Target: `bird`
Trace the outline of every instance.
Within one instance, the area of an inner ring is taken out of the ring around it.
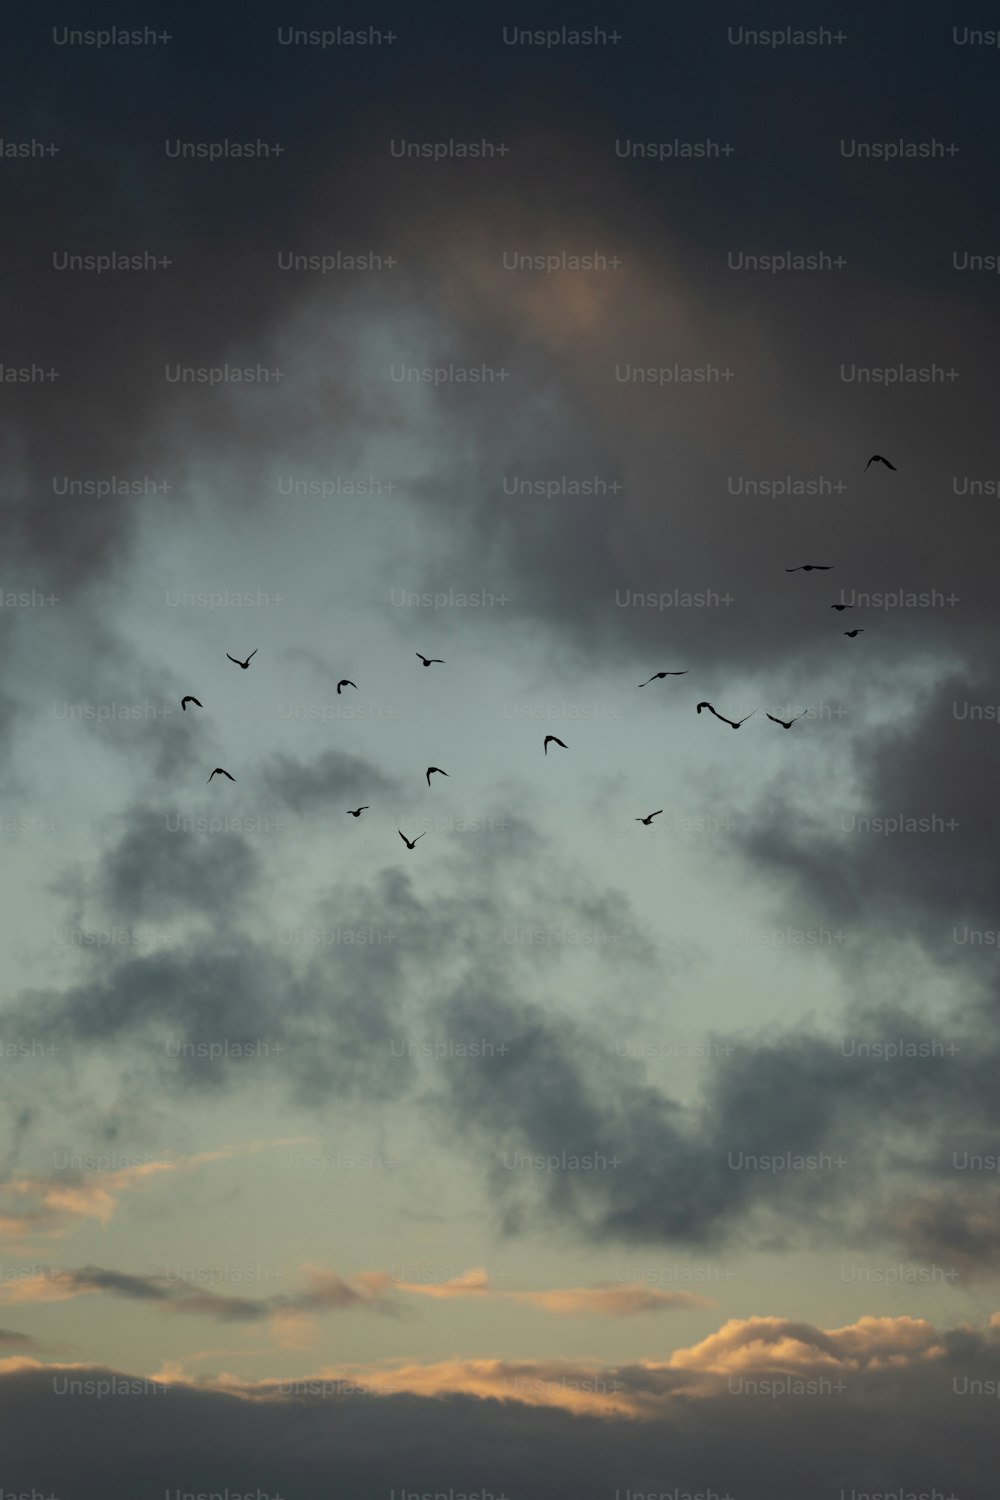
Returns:
[[[877,461],[881,463],[891,470],[896,471],[896,466],[884,457],[875,453],[869,460],[865,467],[866,472],[871,463]]]
[[[753,716],[754,711],[739,721],[732,721],[717,712],[711,704],[706,701],[697,705],[697,712],[700,714],[703,708],[707,708],[717,717],[728,724],[735,729],[739,728],[742,723],[748,718]]]
[[[257,654],[256,648],[245,661],[240,661],[226,652],[227,658],[245,670],[248,668],[253,655]]]
[[[790,721],[784,721],[767,713],[766,715],[771,721],[777,723],[788,730],[797,719],[804,716],[807,711],[803,711],[803,713],[795,717]]]
[[[425,657],[419,652],[414,652],[421,660],[424,667],[427,667],[433,663],[446,664],[443,659],[429,659]]]
[[[213,779],[216,774],[222,774],[235,783],[236,778],[234,778],[226,771],[222,768],[215,768],[208,779],[209,783]]]
[[[182,711],[186,711],[186,705],[189,701],[200,707],[203,706],[197,698],[191,695],[186,695],[181,701]]]
[[[800,565],[799,567],[791,568],[786,568],[785,571],[790,573],[796,571],[831,570],[833,565]]]
[[[682,671],[661,671],[656,673],[644,683],[637,685],[643,687],[653,680],[662,679],[670,675],[687,675],[688,669]]]
[[[360,816],[361,812],[368,809],[369,805],[365,805],[353,810],[346,810],[348,815],[354,816],[356,818]]]
[[[860,628],[844,632],[845,635],[852,638],[856,637],[856,635],[863,632],[863,628]]]
[[[408,849],[412,850],[419,838],[425,836],[424,834],[418,835],[417,838],[412,841],[408,840],[404,834],[398,829],[399,835],[402,838]]]
[[[554,742],[555,743],[563,748],[568,748],[562,740],[555,736],[551,735],[547,735],[544,740],[543,745],[544,752],[547,756],[547,747],[550,742]]]
[[[635,820],[640,822],[648,826],[651,825],[652,819],[664,811],[661,809],[643,818],[636,818]]]
[[[352,681],[347,679],[344,679],[338,682],[336,691],[338,695],[340,694],[342,687],[350,685],[351,686],[357,688],[357,684]]]
[[[842,611],[849,608],[853,608],[855,606],[840,603],[842,604],[834,604],[830,606],[833,610]]]
[[[450,774],[439,768],[431,766],[427,768],[426,775],[428,787],[430,784],[430,777],[432,773],[442,774],[447,776]]]

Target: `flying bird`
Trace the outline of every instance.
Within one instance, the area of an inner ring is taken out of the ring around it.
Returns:
[[[872,462],[878,461],[891,470],[896,471],[896,466],[884,457],[875,453],[869,460],[865,467],[865,473]]]
[[[643,818],[636,818],[635,820],[640,822],[648,826],[651,825],[652,819],[664,811],[661,809]]]
[[[208,779],[209,783],[213,779],[216,774],[222,774],[235,783],[236,778],[234,778],[226,771],[222,768],[215,768]]]
[[[447,776],[450,774],[439,768],[431,766],[427,768],[426,777],[428,786],[430,786],[430,778],[432,773],[441,774]]]
[[[427,667],[433,663],[446,664],[443,659],[429,659],[425,657],[419,652],[415,652],[421,660],[424,667]]]
[[[399,835],[402,838],[408,849],[412,850],[419,838],[425,836],[425,834],[418,835],[417,838],[412,841],[408,840],[404,834],[398,829]]]
[[[799,567],[791,568],[786,568],[785,571],[790,573],[797,571],[831,570],[833,565],[800,565]]]
[[[849,608],[853,608],[855,606],[840,603],[842,604],[834,604],[830,606],[833,610],[842,611]]]
[[[547,755],[547,748],[549,743],[552,741],[563,748],[568,748],[562,740],[555,736],[551,735],[547,735],[544,740],[543,745],[544,754]]]
[[[664,678],[670,675],[687,675],[689,668],[682,671],[661,671],[656,673],[644,683],[637,685],[640,687],[647,685],[651,681]]]
[[[344,679],[338,682],[336,692],[339,695],[343,686],[351,686],[357,688],[357,684],[352,681],[347,679]]]
[[[767,713],[766,715],[771,721],[777,723],[788,730],[797,719],[803,717],[807,711],[803,711],[800,715],[796,716],[790,721],[784,721]]]
[[[227,658],[245,670],[248,668],[253,655],[257,654],[257,651],[255,647],[255,651],[251,653],[245,661],[240,661],[226,652]]]
[[[186,695],[181,701],[182,711],[186,711],[186,706],[189,702],[193,703],[197,706],[201,707],[203,706],[197,698],[191,695]]]
[[[355,817],[356,818],[360,816],[361,812],[368,809],[369,805],[365,805],[354,810],[347,810],[347,814]]]
[[[845,635],[852,638],[856,637],[856,635],[863,632],[863,628],[860,628],[844,632]]]
[[[757,711],[754,711],[739,721],[733,721],[718,713],[711,704],[706,701],[697,705],[697,712],[700,714],[703,708],[708,708],[710,712],[724,722],[736,729]]]

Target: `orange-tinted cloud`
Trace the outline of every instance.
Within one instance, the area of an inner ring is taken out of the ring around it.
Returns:
[[[435,1398],[451,1394],[515,1402],[534,1407],[554,1407],[573,1414],[651,1420],[667,1418],[675,1403],[733,1397],[730,1381],[736,1376],[843,1381],[848,1390],[889,1369],[914,1374],[920,1369],[946,1363],[960,1343],[1000,1355],[1000,1314],[993,1315],[985,1329],[963,1328],[960,1341],[920,1319],[863,1317],[855,1323],[833,1330],[780,1318],[758,1317],[729,1320],[714,1334],[692,1346],[675,1351],[666,1361],[640,1360],[612,1367],[595,1360],[508,1360],[492,1358],[456,1358],[427,1364],[400,1360],[374,1364],[328,1365],[295,1380],[245,1379],[229,1372],[198,1378],[188,1375],[179,1361],[156,1377],[264,1401],[325,1397],[364,1391],[383,1396],[409,1394]]]
[[[475,1268],[443,1282],[427,1283],[395,1282],[397,1289],[408,1294],[425,1296],[441,1300],[446,1300],[473,1295],[481,1295],[491,1291],[491,1284],[488,1272],[481,1268]]]
[[[0,1212],[0,1238],[16,1243],[34,1235],[46,1239],[61,1238],[89,1218],[106,1225],[113,1216],[122,1195],[162,1175],[189,1172],[207,1164],[278,1147],[304,1143],[313,1138],[301,1137],[293,1139],[248,1142],[173,1159],[151,1160],[108,1171],[85,1171],[71,1175],[13,1175],[0,1182],[0,1199],[29,1200],[31,1205],[22,1213]]]
[[[585,1315],[618,1318],[675,1308],[705,1308],[715,1305],[711,1298],[684,1291],[662,1291],[638,1285],[602,1285],[530,1292],[507,1292],[512,1299],[550,1312],[565,1315]]]

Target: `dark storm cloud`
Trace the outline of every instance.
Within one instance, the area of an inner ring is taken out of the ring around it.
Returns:
[[[957,593],[961,606],[900,609],[867,624],[869,654],[977,649],[976,636],[993,617],[991,568],[974,539],[990,512],[981,500],[966,501],[967,530],[954,534],[951,474],[990,471],[988,389],[977,309],[941,290],[929,313],[913,294],[873,279],[858,283],[847,304],[817,295],[804,324],[799,298],[724,271],[724,258],[672,234],[626,180],[582,149],[557,144],[562,171],[523,175],[518,205],[492,203],[481,181],[462,202],[419,206],[410,182],[409,233],[436,265],[458,268],[451,283],[448,359],[510,367],[511,378],[492,392],[488,411],[470,403],[462,386],[436,392],[442,472],[418,482],[415,493],[443,525],[424,587],[460,586],[480,574],[482,557],[515,589],[517,608],[592,659],[626,660],[670,630],[671,641],[702,670],[820,668],[849,649],[828,606],[843,590]],[[498,244],[539,251],[593,238],[586,206],[598,189],[628,223],[627,268],[581,284],[502,271]],[[840,365],[931,364],[963,364],[962,399],[948,385],[913,395],[840,381]],[[665,388],[615,380],[615,366],[658,367],[674,363],[735,367],[733,384]],[[595,498],[505,494],[502,479],[541,483],[597,475],[622,482],[625,491]],[[817,477],[848,485],[844,493],[778,498],[730,494],[727,481]],[[636,607],[631,597],[676,590],[734,596],[731,605]],[[862,472],[876,432],[889,433],[908,477]],[[783,568],[828,551],[835,573],[788,577]],[[934,421],[934,454],[925,452],[927,421]],[[463,435],[450,454],[448,433]]]
[[[183,827],[186,817],[174,809],[133,807],[123,815],[124,829],[117,843],[99,858],[94,894],[114,916],[124,920],[168,918],[180,914],[199,914],[229,920],[260,879],[261,862],[256,850],[240,832],[230,831],[225,838]]]
[[[392,1018],[399,1006],[398,984],[375,987],[376,973],[388,979],[394,966],[373,946],[369,963],[351,958],[338,962],[325,955],[300,966],[289,958],[290,947],[218,930],[186,940],[182,948],[163,950],[113,963],[102,977],[64,992],[34,992],[24,1012],[8,1011],[7,1020],[13,1030],[31,1025],[33,1035],[55,1040],[68,1056],[81,1047],[103,1049],[112,1044],[131,1053],[147,1090],[177,1092],[179,1088],[211,1093],[252,1077],[258,1087],[271,1082],[293,1086],[300,1101],[318,1103],[333,1091],[352,1097],[375,1097],[398,1089],[406,1063],[390,1078],[385,1063]],[[339,977],[336,1006],[330,1008],[331,975]]]
[[[295,374],[302,352],[287,341],[304,293],[301,279],[277,271],[276,252],[310,235],[313,195],[325,200],[319,180],[345,152],[332,114],[321,131],[310,109],[279,111],[293,171],[255,162],[249,172],[187,171],[166,159],[164,142],[189,128],[177,112],[193,67],[226,121],[221,132],[255,138],[264,130],[277,48],[270,26],[260,35],[262,75],[272,79],[252,101],[225,85],[225,68],[212,61],[201,18],[202,56],[164,47],[149,74],[135,53],[115,75],[114,93],[125,113],[139,112],[144,128],[127,139],[100,113],[79,53],[54,47],[47,27],[34,27],[25,41],[46,77],[12,83],[10,140],[38,135],[58,148],[57,155],[23,164],[7,177],[11,215],[19,221],[18,247],[5,269],[9,309],[3,354],[5,367],[53,370],[56,377],[4,384],[4,588],[54,593],[56,601],[42,609],[5,610],[2,625],[9,681],[3,694],[0,732],[9,733],[13,710],[39,711],[32,692],[42,614],[57,618],[60,645],[49,675],[61,698],[124,701],[123,677],[141,685],[129,701],[164,703],[151,675],[122,638],[115,612],[144,520],[191,521],[190,480],[222,463],[241,504],[260,505],[260,450],[269,442],[307,446],[316,439],[313,402],[290,402],[273,383],[262,402],[232,400],[232,389],[170,383],[167,367],[262,366]],[[161,774],[175,771],[197,727],[159,719],[151,737],[144,725],[86,726]],[[345,380],[314,372],[324,391],[321,420],[326,441],[336,434],[344,457],[356,451],[368,402]],[[106,253],[166,257],[171,265],[142,272],[102,276],[55,269],[54,256]],[[325,286],[326,310],[358,299],[352,280]],[[366,237],[361,194],[354,211],[359,236]],[[338,89],[335,111],[345,110],[350,86]],[[268,202],[267,226],[261,234],[261,191]],[[76,656],[85,658],[86,670],[67,670]],[[215,43],[228,56],[232,42],[219,35]]]
[[[432,1106],[446,1138],[458,1131],[476,1149],[508,1233],[521,1233],[542,1213],[597,1242],[670,1243],[705,1249],[749,1243],[770,1248],[888,1247],[919,1259],[931,1256],[969,1279],[995,1271],[1000,1191],[988,1173],[966,1171],[967,1151],[988,1165],[1000,1134],[999,1049],[981,1040],[979,1015],[934,1026],[896,1006],[868,1002],[846,1009],[838,1040],[799,1031],[736,1038],[730,1055],[710,1058],[696,1105],[681,1106],[648,1082],[638,1062],[611,1054],[593,1029],[521,998],[507,973],[485,967],[442,1003],[441,1019],[453,1035],[475,1035],[490,1026],[509,1046],[504,1057],[449,1072]],[[885,1059],[877,1050],[902,1041],[917,1051]]]
[[[294,812],[306,815],[330,804],[368,795],[399,796],[403,785],[398,779],[387,775],[371,762],[361,757],[337,750],[327,750],[308,762],[284,754],[273,757],[264,774],[265,781],[272,793]]]
[[[226,1385],[211,1381],[127,1387],[128,1376],[103,1367],[23,1367],[5,1375],[0,1431],[5,1451],[18,1454],[11,1480],[107,1500],[134,1495],[137,1478],[166,1492],[197,1483],[319,1499],[328,1494],[331,1471],[358,1500],[381,1500],[394,1489],[497,1495],[569,1494],[596,1500],[618,1493],[726,1493],[750,1500],[788,1495],[880,1489],[987,1500],[999,1366],[996,1327],[937,1330],[919,1320],[871,1319],[833,1331],[776,1319],[737,1321],[661,1365],[648,1362],[607,1367],[552,1361],[483,1360],[404,1371],[411,1383],[424,1379],[429,1395],[310,1394],[307,1379]],[[343,1384],[388,1383],[395,1372],[348,1373]],[[313,1391],[337,1389],[335,1372],[327,1370]],[[775,1399],[768,1392],[782,1386],[801,1390]],[[482,1398],[462,1394],[463,1384],[482,1390]],[[98,1400],[87,1389],[115,1392]]]
[[[905,1243],[915,1258],[925,1263],[954,1266],[970,1284],[976,1277],[995,1277],[1000,1269],[1000,1195],[977,1183],[967,1187],[939,1187],[934,1193],[926,1189],[907,1196],[897,1192],[888,1193],[887,1209],[889,1221],[900,1243]]]
[[[737,838],[749,858],[781,887],[790,886],[793,901],[827,923],[843,923],[878,940],[909,934],[925,945],[940,963],[956,965],[995,960],[997,950],[965,937],[964,928],[993,932],[1000,898],[1000,868],[996,859],[1000,814],[992,789],[996,772],[998,695],[990,677],[964,673],[952,675],[918,696],[898,724],[871,730],[853,746],[853,766],[859,793],[850,806],[824,808],[824,821],[775,795],[757,810],[750,827]],[[930,819],[924,832],[868,825],[864,819]]]
[[[775,1104],[770,1084],[763,1086],[756,1119],[721,1086],[711,1103],[685,1109],[645,1081],[642,1070],[629,1059],[612,1056],[591,1031],[517,1000],[498,974],[481,990],[467,986],[446,1007],[450,1025],[457,1035],[483,1025],[488,1013],[494,1030],[508,1041],[509,1056],[449,1074],[438,1106],[451,1131],[459,1124],[474,1137],[508,1229],[518,1231],[542,1209],[553,1221],[565,1220],[595,1240],[680,1243],[716,1248],[758,1220],[771,1233],[777,1213],[799,1235],[823,1210],[830,1214],[862,1191],[871,1169],[856,1161],[854,1173],[803,1187],[802,1175],[732,1170],[728,1154],[809,1153],[821,1144],[832,1147],[830,1119],[797,1113],[789,1101]],[[753,1076],[759,1057],[752,1049],[739,1066]],[[567,1165],[568,1156],[594,1165]]]

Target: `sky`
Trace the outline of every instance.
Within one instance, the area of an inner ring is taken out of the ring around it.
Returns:
[[[123,18],[25,9],[7,25],[8,86],[0,158],[11,227],[3,251],[0,767],[0,1490],[75,1500],[186,1496],[607,1500],[992,1495],[1000,1369],[1000,926],[994,353],[1000,221],[990,193],[998,52],[990,23],[921,5],[752,13],[692,4],[511,17],[454,5],[337,13],[247,3],[236,14],[178,4]]]

